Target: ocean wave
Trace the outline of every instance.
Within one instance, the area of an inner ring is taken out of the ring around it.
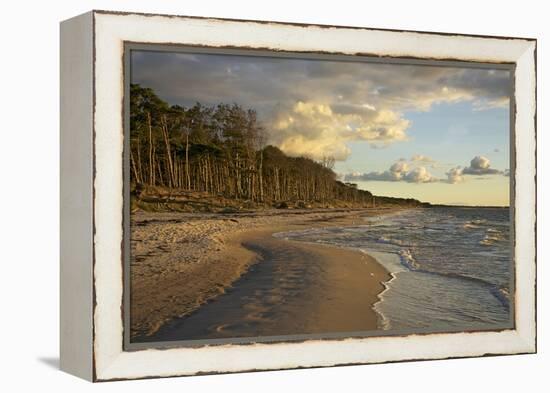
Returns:
[[[450,272],[436,272],[424,271],[422,272],[436,274],[442,276],[450,278],[458,279],[471,282],[475,282],[485,286],[488,287],[495,287],[495,284],[492,283],[481,278],[475,277],[470,276],[462,274]]]
[[[488,288],[493,294],[499,298],[509,299],[509,290],[503,286],[498,286],[493,283],[478,277],[475,277],[463,274],[452,272],[435,271],[423,268],[412,254],[411,250],[405,249],[398,252],[401,264],[407,268],[407,270],[417,272],[460,280],[471,282],[475,282]]]
[[[418,263],[413,256],[410,250],[408,249],[403,249],[405,250],[401,250],[397,253],[399,254],[401,263],[410,270],[414,271],[419,270],[420,267]]]
[[[501,303],[506,309],[509,309],[510,305],[510,289],[504,286],[493,286],[490,291]]]
[[[498,242],[505,240],[503,234],[499,231],[493,228],[489,228],[488,230],[487,228],[484,238],[478,243],[481,245],[486,246],[490,246]]]
[[[400,239],[394,238],[389,238],[385,236],[381,236],[377,238],[376,242],[379,243],[392,245],[400,247],[407,246],[408,242],[405,241]]]
[[[477,219],[475,220],[471,220],[464,223],[463,226],[464,229],[476,229],[481,227],[487,224],[487,220],[481,219]]]
[[[508,288],[504,286],[499,286],[483,279],[461,274],[449,272],[439,272],[423,269],[421,267],[411,254],[410,250],[403,250],[399,252],[401,263],[411,271],[413,271],[427,274],[470,282],[474,282],[486,287],[492,295],[496,297],[503,306],[508,310],[510,302],[510,293]]]

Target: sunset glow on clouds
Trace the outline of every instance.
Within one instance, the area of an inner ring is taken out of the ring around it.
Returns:
[[[406,130],[410,123],[398,114],[389,110],[376,111],[368,109],[344,113],[335,112],[330,105],[298,101],[290,110],[278,112],[276,116],[271,120],[271,142],[278,146],[286,153],[293,156],[307,156],[318,159],[327,156],[333,157],[340,162],[347,159],[350,153],[347,142],[352,141],[365,141],[383,144],[407,140]]]

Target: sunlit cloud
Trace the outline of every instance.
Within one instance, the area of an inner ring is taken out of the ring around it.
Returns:
[[[464,175],[470,175],[479,176],[474,179],[481,180],[487,180],[487,177],[482,177],[482,175],[487,175],[502,174],[509,177],[509,170],[501,171],[490,167],[490,163],[489,159],[483,156],[476,156],[470,161],[470,165],[466,167],[457,166],[446,172],[447,179],[441,181],[452,184],[462,183],[465,179]]]
[[[388,144],[407,139],[406,130],[409,126],[410,122],[396,113],[386,110],[379,111],[365,110],[357,112],[336,112],[330,105],[319,103],[299,101],[289,109],[278,111],[271,121],[271,142],[280,147],[282,151],[292,156],[305,156],[317,159],[329,156],[341,161],[346,160],[351,153],[347,143],[351,141],[362,141],[375,142],[379,144]]]
[[[414,155],[409,162],[402,158],[393,164],[388,170],[381,172],[370,172],[362,173],[356,172],[345,175],[345,181],[403,181],[411,183],[427,183],[438,182],[450,184],[458,184],[465,181],[465,175],[475,175],[477,180],[485,180],[489,178],[483,175],[490,175],[501,174],[509,177],[509,170],[501,171],[490,167],[490,163],[489,159],[483,156],[476,156],[470,161],[470,165],[466,167],[456,166],[448,170],[445,174],[448,178],[438,178],[432,175],[425,166],[415,166],[419,163],[428,163],[436,161],[426,156],[418,155]],[[409,164],[410,161],[413,165]]]
[[[432,175],[424,166],[420,166],[406,173],[404,177],[404,180],[411,183],[430,183],[440,181]]]
[[[450,170],[446,172],[447,178],[446,182],[450,184],[454,184],[461,183],[464,181],[463,172],[463,168],[461,167],[455,167],[450,169]]]
[[[410,183],[427,183],[438,182],[439,180],[432,175],[425,167],[421,166],[413,168],[405,161],[397,161],[387,170],[382,172],[354,173],[348,174],[344,177],[346,181],[389,181],[393,182],[402,181]]]
[[[463,174],[468,175],[483,175],[500,174],[504,173],[501,171],[490,167],[490,161],[487,157],[481,156],[475,156],[470,162],[470,166],[463,169]]]

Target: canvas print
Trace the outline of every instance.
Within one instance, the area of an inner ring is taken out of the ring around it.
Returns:
[[[514,297],[513,240],[510,176],[512,167],[510,145],[513,71],[503,66],[471,63],[446,63],[364,58],[200,51],[187,50],[131,50],[128,65],[127,145],[128,235],[126,327],[130,343],[244,342],[494,330],[513,328]]]

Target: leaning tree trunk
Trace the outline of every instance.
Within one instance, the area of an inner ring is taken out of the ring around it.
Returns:
[[[148,127],[149,133],[149,183],[150,185],[154,185],[154,172],[153,153],[152,132],[151,116],[149,112],[147,112]]]
[[[170,188],[174,187],[175,180],[174,175],[174,169],[171,152],[170,145],[168,138],[167,123],[164,115],[162,118],[162,125],[161,127],[166,148],[166,158],[168,169],[168,185]]]
[[[191,182],[189,166],[189,129],[187,129],[186,136],[186,143],[185,158],[185,162],[186,182],[187,182],[186,186],[187,190],[190,190],[191,186]]]

